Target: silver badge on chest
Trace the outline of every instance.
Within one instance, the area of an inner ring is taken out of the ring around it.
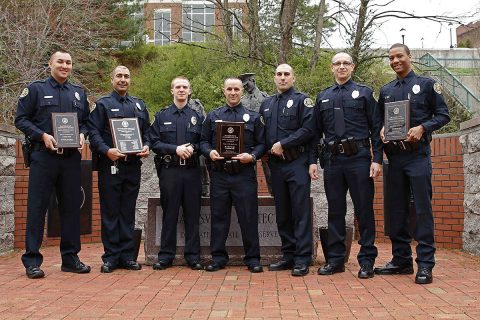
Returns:
[[[137,109],[141,111],[141,107],[139,103],[137,101],[136,105]]]
[[[194,115],[193,117],[192,115],[191,120],[192,125],[194,125],[195,126],[197,122],[197,119]]]
[[[288,100],[286,105],[288,109],[289,108],[293,106],[293,100],[291,99],[289,100]]]
[[[80,96],[78,92],[75,92],[75,97],[79,102],[80,100]]]
[[[420,91],[421,90],[419,85],[417,84],[416,84],[412,87],[412,91],[414,94],[418,94]]]
[[[359,91],[358,90],[354,90],[351,95],[353,99],[356,99],[359,95]]]
[[[248,122],[250,118],[250,115],[246,113],[243,115],[243,120],[246,122]]]

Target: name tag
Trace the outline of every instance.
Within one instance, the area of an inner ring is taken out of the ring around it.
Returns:
[[[325,103],[329,101],[329,99],[324,99],[326,100],[322,100],[322,103]]]
[[[269,107],[268,109],[264,109],[264,112],[269,111]]]
[[[169,125],[173,123],[171,122],[165,122],[162,124],[167,125]]]
[[[44,96],[45,99],[51,99],[54,97],[52,96]]]
[[[215,120],[215,122],[223,122],[223,120]]]
[[[119,109],[111,109],[111,111],[115,111],[113,112],[118,111],[119,111]]]

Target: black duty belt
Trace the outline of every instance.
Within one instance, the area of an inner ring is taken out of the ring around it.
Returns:
[[[229,174],[236,174],[240,173],[241,167],[252,166],[255,164],[253,163],[245,163],[247,164],[242,163],[238,160],[218,160],[216,161],[208,161],[208,167],[213,171],[221,172],[225,172]]]
[[[167,168],[172,167],[187,167],[185,168],[198,167],[199,165],[199,161],[198,156],[194,155],[191,157],[187,159],[183,159],[173,154],[166,154],[164,155],[159,155],[155,156],[154,160],[156,165],[160,165]]]
[[[325,145],[327,151],[334,155],[345,155],[350,156],[358,153],[358,149],[363,148],[370,148],[370,142],[368,138],[360,139],[349,138],[347,139],[343,139],[340,141],[331,141]]]
[[[49,149],[42,143],[36,143],[32,144],[32,151],[38,151],[47,152],[53,155],[56,155],[60,157],[69,157],[78,152],[78,148],[60,148],[57,150],[53,150]]]
[[[287,148],[289,149],[284,149],[282,154],[280,156],[276,155],[270,153],[271,157],[271,159],[290,162],[295,160],[299,158],[302,153],[308,151],[308,147],[304,146],[296,146],[298,147]]]

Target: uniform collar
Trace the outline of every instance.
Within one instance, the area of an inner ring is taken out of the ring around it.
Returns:
[[[52,87],[57,88],[63,88],[61,87],[67,88],[68,86],[68,80],[67,80],[62,84],[61,84],[55,80],[52,76],[50,76],[47,81],[50,83]]]
[[[132,100],[130,96],[129,97],[128,93],[123,97],[119,95],[116,91],[112,91],[111,96],[116,100],[119,102],[122,102],[122,100],[126,101],[130,101],[131,102]]]
[[[288,97],[293,93],[295,92],[295,88],[293,87],[292,87],[286,91],[282,93],[277,93],[277,96],[279,99]]]
[[[242,103],[239,103],[239,104],[233,107],[231,107],[227,104],[226,103],[225,108],[224,112],[231,112],[242,113],[244,107],[243,107]]]
[[[173,114],[179,113],[178,114],[182,113],[186,113],[186,108],[188,108],[188,103],[182,108],[181,109],[176,106],[175,103],[172,103],[170,107]]]
[[[414,71],[412,70],[403,78],[401,78],[397,76],[397,79],[395,83],[395,86],[400,86],[402,81],[402,80],[407,84],[413,79],[414,79],[416,75]]]
[[[333,90],[335,90],[339,89],[343,87],[348,90],[349,90],[352,85],[353,87],[353,83],[352,79],[349,79],[348,81],[342,84],[335,84]]]

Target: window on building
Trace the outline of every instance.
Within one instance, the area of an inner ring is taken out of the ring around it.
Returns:
[[[171,35],[171,9],[158,9],[160,10],[155,10],[154,15],[154,41],[155,45],[165,45],[170,43]]]
[[[237,37],[241,37],[242,33],[242,28],[241,24],[242,20],[242,10],[240,9],[232,9],[233,13],[231,17],[232,21],[231,20],[232,30],[232,34]]]
[[[182,37],[184,42],[205,42],[205,32],[211,31],[215,23],[215,8],[213,4],[209,3],[203,3],[196,1],[184,3],[182,7],[182,20],[183,24]]]

